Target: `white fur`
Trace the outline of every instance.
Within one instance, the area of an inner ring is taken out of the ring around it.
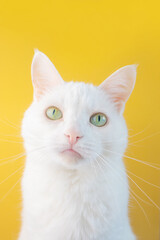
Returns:
[[[134,240],[135,238],[130,226],[128,215],[128,202],[129,196],[127,176],[123,173],[125,169],[122,159],[123,154],[127,145],[127,130],[125,122],[122,115],[117,110],[115,104],[104,90],[89,84],[73,82],[67,83],[64,82],[47,90],[39,100],[35,100],[26,112],[24,116],[22,127],[22,133],[24,140],[27,155],[25,168],[22,183],[23,202],[22,221],[22,226],[19,240]],[[64,133],[71,127],[75,129],[83,136],[75,145],[74,149],[82,155],[83,159],[79,159],[60,153],[69,146],[68,140]],[[102,127],[97,127],[91,124],[89,120],[92,114],[97,112],[102,112],[108,117],[108,123]],[[57,106],[63,113],[63,118],[55,121],[48,119],[45,114],[46,109],[51,106]]]

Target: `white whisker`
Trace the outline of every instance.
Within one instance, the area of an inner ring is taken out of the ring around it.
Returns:
[[[1,159],[0,160],[1,161],[0,166],[2,166],[8,163],[14,162],[15,161],[27,155],[27,154],[31,154],[42,150],[47,149],[47,146],[40,146],[42,147],[38,147],[31,151],[27,153],[26,152],[18,154],[13,157],[13,156],[7,158]],[[7,161],[2,161],[4,160],[9,160]]]
[[[1,136],[6,137],[11,137],[22,138],[22,136],[21,135],[7,134],[0,133]]]
[[[160,209],[160,207],[147,195],[149,194],[144,193],[146,192],[142,190],[136,182],[135,184],[135,182],[129,175],[128,177],[138,188],[152,203],[154,206],[158,208],[159,211]]]
[[[148,139],[159,134],[160,134],[160,132],[157,132],[152,134],[148,136],[147,136],[144,138],[133,142],[133,144],[136,143],[138,143]]]
[[[151,125],[151,123],[142,130],[141,131],[130,136],[127,137],[131,138],[134,137],[146,131]]]
[[[95,172],[95,174],[98,178],[98,174],[97,174],[95,166],[93,162],[89,159],[91,165]]]
[[[160,210],[160,207],[147,195],[149,194],[147,194],[141,189],[137,183],[135,183],[135,181],[128,175],[127,175],[129,179],[133,182],[142,193],[152,202],[152,204]],[[120,170],[118,171],[122,172],[124,171]]]
[[[123,180],[124,184],[126,184],[130,191],[131,191],[130,194],[135,200],[140,207],[143,212],[145,217],[146,217],[148,223],[150,224],[148,217],[146,213],[141,205],[138,201],[133,195],[131,192],[133,192],[135,195],[136,196],[141,200],[146,203],[148,204],[149,203],[145,201],[138,196],[137,195],[133,190],[132,191],[126,182],[125,182],[121,175],[119,175],[119,172],[117,175],[117,170],[116,172],[117,176],[119,176],[120,180]],[[114,167],[113,169],[112,166],[106,161],[105,160],[103,157],[104,156],[99,155],[96,151],[95,153],[105,162],[103,163],[107,163],[107,167],[108,166],[113,170],[111,171],[115,171]],[[122,171],[121,171],[124,175],[126,173]]]
[[[5,117],[4,121],[5,121],[12,125],[13,126],[14,126],[18,129],[19,128],[20,130],[21,127],[13,122],[12,123],[9,119],[8,121],[8,118]]]
[[[156,169],[159,170],[160,170],[160,168],[157,167],[153,165],[153,162],[152,164],[147,162],[142,161],[142,160],[131,157],[128,156],[123,154],[123,157],[133,160],[137,161],[138,162],[146,165]],[[121,156],[121,154],[107,149],[105,149],[103,150],[117,155]]]
[[[23,168],[25,167],[23,166],[22,166],[19,168],[11,174],[1,182],[0,181],[0,185],[7,181],[10,177],[14,175]]]
[[[4,162],[0,163],[0,166],[7,165],[5,164],[11,163],[19,159],[20,159],[26,155],[27,154],[24,154],[18,157]]]
[[[6,125],[16,129],[20,130],[20,127],[18,127],[13,124],[8,122],[1,119],[0,118],[0,122],[1,122]]]
[[[0,203],[8,196],[19,182],[20,182],[21,178],[21,176],[18,180],[10,189],[0,200]]]
[[[15,143],[19,143],[23,144],[23,141],[19,142],[21,141],[16,141],[4,139],[0,139],[1,142],[6,142]]]
[[[128,172],[132,175],[136,177],[146,183],[159,189],[160,189],[160,186],[158,186],[149,182],[138,176],[132,173],[131,171],[127,170],[126,171]]]
[[[151,204],[140,197],[130,188],[131,187],[127,185],[129,184],[126,185],[129,187],[129,191],[134,193],[135,196],[143,202],[149,205],[151,205]],[[97,153],[99,157],[100,157],[104,164],[108,163],[106,164],[109,164],[106,166],[110,166],[108,167],[112,168],[113,171],[116,171],[117,174],[117,171],[113,168],[112,167],[108,162],[106,162],[103,156],[104,155],[100,155]],[[128,175],[125,171],[119,170],[120,172],[128,177]],[[118,172],[117,176],[118,174],[121,179],[122,177],[123,176],[119,175],[119,172]],[[125,181],[124,183],[126,184]]]
[[[149,225],[151,226],[149,219],[144,209],[139,202],[132,193],[131,197],[135,200],[142,211]],[[135,194],[135,193],[134,192],[134,194]]]
[[[18,157],[26,153],[24,151],[23,153],[19,153],[19,154],[8,157],[1,159],[0,160],[1,161],[8,160],[13,158],[13,159]]]

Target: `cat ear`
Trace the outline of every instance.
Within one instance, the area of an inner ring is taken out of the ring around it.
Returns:
[[[52,63],[46,55],[38,50],[35,50],[35,53],[32,61],[31,70],[31,74],[34,90],[34,97],[37,99],[39,99],[46,91],[51,89],[60,84],[64,83],[64,82],[60,75]]]
[[[123,112],[125,104],[129,97],[134,87],[136,79],[136,73],[137,65],[130,65],[123,67],[118,70],[115,72],[104,81],[99,87],[104,90],[106,91],[106,92],[110,97],[112,102],[114,102],[119,112]]]

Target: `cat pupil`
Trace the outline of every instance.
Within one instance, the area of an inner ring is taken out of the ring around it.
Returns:
[[[55,108],[53,111],[53,116],[55,112]]]
[[[100,123],[100,118],[101,118],[99,114],[98,116],[98,120]]]

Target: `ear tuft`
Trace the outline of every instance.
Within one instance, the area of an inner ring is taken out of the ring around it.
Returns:
[[[40,52],[36,47],[34,50],[34,54],[38,53],[39,52]]]
[[[106,79],[99,87],[105,91],[110,97],[112,102],[114,102],[119,112],[122,112],[124,108],[124,106],[130,95],[134,87],[136,79],[136,70],[138,66],[139,65],[135,64],[133,65],[128,65],[119,69]]]

